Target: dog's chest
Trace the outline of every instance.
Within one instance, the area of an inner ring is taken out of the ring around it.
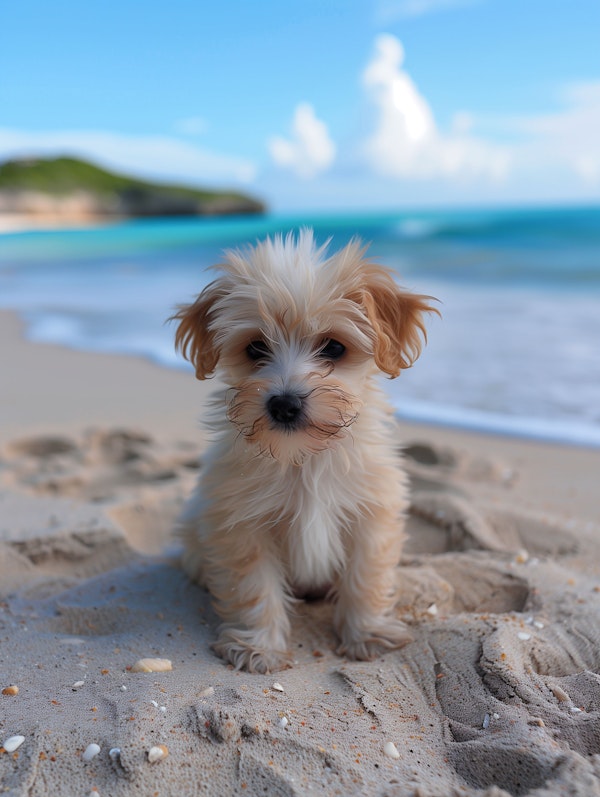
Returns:
[[[335,469],[327,466],[327,457],[319,457],[317,462],[306,463],[294,473],[286,498],[287,510],[282,528],[281,543],[291,581],[298,587],[320,587],[333,581],[337,572],[343,567],[345,556],[344,542],[357,512],[356,497],[336,475]]]

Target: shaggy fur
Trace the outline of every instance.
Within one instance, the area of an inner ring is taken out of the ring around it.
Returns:
[[[235,667],[263,673],[291,666],[289,613],[298,595],[328,589],[335,603],[334,620],[340,643],[337,652],[353,659],[371,659],[383,649],[398,647],[411,640],[404,625],[393,616],[395,570],[399,562],[403,539],[403,518],[408,502],[405,476],[393,442],[390,410],[375,379],[379,370],[394,378],[418,357],[424,335],[423,314],[432,310],[428,297],[407,293],[395,283],[389,271],[363,258],[365,251],[356,240],[334,255],[316,246],[309,230],[297,237],[268,239],[248,250],[229,252],[218,277],[191,304],[178,307],[176,343],[203,380],[216,372],[226,387],[214,399],[210,426],[216,438],[205,459],[201,479],[180,520],[186,572],[211,591],[222,622],[214,649]]]

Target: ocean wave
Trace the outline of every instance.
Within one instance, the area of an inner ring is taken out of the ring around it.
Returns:
[[[396,411],[397,418],[405,421],[454,427],[484,433],[595,448],[600,448],[600,425],[585,423],[562,419],[542,419],[531,416],[513,416],[452,406],[437,405],[424,403],[404,403],[402,408]]]
[[[440,298],[443,319],[428,322],[430,344],[416,367],[386,386],[395,405],[404,412],[414,406],[413,415],[426,413],[430,422],[478,424],[489,431],[525,432],[549,439],[562,438],[589,445],[595,440],[600,422],[600,354],[595,342],[600,339],[600,209],[559,211],[412,212],[342,216],[269,216],[257,219],[185,220],[156,220],[85,231],[0,236],[0,307],[17,309],[27,321],[30,338],[81,349],[141,355],[169,367],[183,367],[173,350],[173,330],[163,325],[177,303],[192,299],[212,276],[205,268],[220,260],[222,250],[278,232],[312,225],[320,242],[333,236],[332,251],[356,235],[372,243],[369,255],[397,270],[411,288]]]

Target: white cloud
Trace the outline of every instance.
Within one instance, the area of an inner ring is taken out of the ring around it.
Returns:
[[[290,169],[300,177],[305,178],[313,178],[329,168],[335,159],[336,149],[334,142],[330,138],[326,124],[317,118],[313,107],[307,103],[300,103],[295,110],[292,125],[292,139],[286,139],[276,136],[271,138],[268,143],[268,149],[273,160],[277,165]]]
[[[402,69],[404,50],[399,40],[392,35],[382,34],[376,38],[374,57],[363,72],[363,83],[369,100],[376,108],[376,127],[363,146],[364,157],[374,172],[388,177],[428,179],[437,177],[458,178],[482,178],[501,179],[506,175],[510,159],[506,149],[490,144],[469,134],[470,119],[466,115],[456,118],[452,132],[444,135],[437,128],[431,108],[408,73]]]
[[[507,126],[527,139],[515,148],[518,165],[523,169],[552,170],[563,169],[576,175],[585,183],[592,186],[600,186],[600,81],[569,85],[563,93],[564,108],[557,112],[510,120]]]
[[[314,181],[294,182],[277,170],[263,176],[262,187],[274,196],[280,207],[297,210],[309,207],[330,208],[351,208],[469,203],[523,203],[597,201],[600,190],[600,80],[566,86],[558,97],[559,105],[555,111],[527,116],[483,116],[467,110],[456,110],[446,130],[439,129],[431,106],[404,67],[404,53],[401,43],[394,36],[384,35],[377,38],[374,56],[362,72],[362,85],[370,108],[365,117],[373,126],[367,135],[340,145],[334,167]],[[284,142],[284,158],[292,162],[295,151],[290,142]]]
[[[164,136],[135,136],[103,131],[64,131],[28,132],[0,127],[0,158],[5,158],[32,155],[70,155],[92,159],[107,166],[129,173],[164,179],[182,179],[189,183],[209,183],[216,182],[249,183],[255,178],[257,169],[254,163],[248,160],[212,152],[176,138]]]

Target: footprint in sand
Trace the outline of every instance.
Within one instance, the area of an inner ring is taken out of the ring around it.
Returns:
[[[66,496],[91,501],[107,501],[119,495],[124,489],[138,486],[159,484],[175,480],[184,472],[197,470],[199,466],[198,450],[184,442],[166,446],[159,444],[145,433],[129,429],[90,429],[75,439],[53,436],[40,436],[12,441],[5,446],[2,479],[11,486],[31,491],[40,495]]]

